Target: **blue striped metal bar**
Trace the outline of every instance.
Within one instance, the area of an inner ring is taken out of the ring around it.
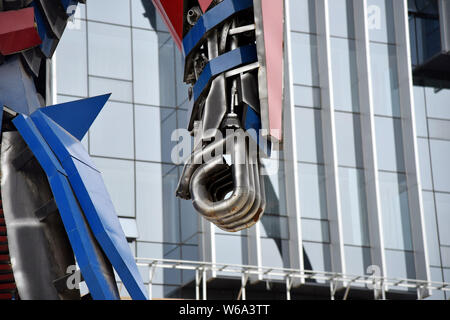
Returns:
[[[183,40],[183,52],[185,57],[189,55],[194,48],[198,45],[201,40],[205,38],[208,32],[230,17],[239,12],[247,9],[253,7],[253,0],[225,0],[202,15],[197,22],[188,33]]]
[[[236,49],[226,53],[210,61],[205,67],[199,78],[193,88],[194,94],[194,101],[196,101],[210,84],[213,79],[218,75],[222,73],[233,69],[245,64],[249,64],[258,61],[257,53],[256,49],[256,45],[248,45]]]

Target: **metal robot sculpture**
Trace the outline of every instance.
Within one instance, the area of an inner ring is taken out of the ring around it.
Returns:
[[[90,297],[94,299],[120,299],[113,267],[133,299],[147,299],[141,277],[100,173],[93,163],[80,141],[108,99],[108,95],[53,106],[45,107],[46,61],[53,55],[70,16],[75,10],[79,0],[0,0],[0,104],[3,108],[0,114],[1,132],[1,188],[0,231],[0,299],[81,299],[77,285],[76,263],[89,290]]]
[[[261,173],[261,158],[270,154],[271,143],[282,143],[282,131],[284,32],[284,0],[152,0],[185,58],[184,81],[189,84],[190,118],[188,129],[194,137],[194,151],[186,162],[176,193],[181,199],[192,200],[194,208],[204,217],[225,231],[234,232],[252,227],[259,220],[264,212],[266,203],[264,182]],[[225,153],[231,156],[231,161],[224,160]]]

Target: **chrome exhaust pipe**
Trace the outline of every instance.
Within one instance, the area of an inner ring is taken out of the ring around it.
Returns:
[[[257,153],[250,153],[247,134],[240,129],[233,134],[224,139],[210,144],[202,150],[193,153],[184,168],[177,190],[177,195],[186,199],[192,199],[194,208],[205,218],[227,232],[236,232],[251,227],[259,220],[265,209],[264,185],[260,173]],[[232,159],[232,165],[226,164],[222,155],[217,155],[211,160],[202,164],[205,155],[211,155],[216,150],[222,150],[226,146],[231,147]]]

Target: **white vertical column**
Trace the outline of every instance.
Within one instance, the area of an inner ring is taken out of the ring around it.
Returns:
[[[247,250],[246,254],[247,261],[244,260],[244,264],[247,264],[253,266],[257,266],[259,271],[261,270],[262,264],[261,231],[261,222],[259,222],[251,228],[246,230],[247,239],[243,239],[247,246],[243,248],[244,251]],[[249,276],[250,283],[253,283],[263,279],[262,274],[255,275],[253,274]]]
[[[319,69],[322,103],[322,119],[323,141],[326,181],[327,203],[328,215],[330,231],[331,252],[332,272],[346,273],[346,268],[344,250],[341,208],[341,202],[338,171],[336,137],[334,100],[331,58],[330,32],[329,17],[328,0],[316,0],[316,7],[317,35]]]
[[[371,63],[369,35],[367,16],[367,0],[353,0],[356,46],[359,97],[360,107],[363,156],[365,185],[367,204],[370,243],[371,247],[371,257],[372,265],[378,266],[381,271],[381,275],[385,275],[386,265],[384,248],[383,227],[381,211],[379,183],[378,164],[376,153],[376,146],[375,123],[373,97]]]
[[[422,280],[429,280],[430,276],[428,256],[425,233],[425,225],[419,164],[418,149],[416,136],[415,113],[411,59],[410,41],[409,37],[408,6],[407,0],[395,0],[393,3],[394,9],[395,31],[397,47],[397,58],[399,85],[400,106],[401,116],[403,147],[405,162],[407,184],[412,241],[413,243],[416,278]]]
[[[285,83],[284,88],[284,95],[285,99],[284,104],[284,155],[285,173],[286,197],[288,216],[289,240],[289,268],[300,270],[304,271],[304,262],[302,238],[300,205],[299,201],[297,145],[296,136],[295,115],[293,79],[291,42],[290,0],[285,0],[285,58],[284,79]],[[294,280],[294,286],[304,282],[304,278]]]
[[[205,262],[216,263],[216,252],[215,233],[215,229],[213,224],[205,219],[198,215],[200,230],[201,233],[199,237],[199,260]],[[216,271],[208,272],[208,277],[216,277]]]

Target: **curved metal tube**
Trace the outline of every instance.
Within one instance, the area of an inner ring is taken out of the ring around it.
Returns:
[[[195,171],[203,164],[203,160],[205,157],[205,155],[210,155],[213,151],[218,149],[223,148],[229,139],[234,139],[234,135],[231,135],[225,139],[222,139],[218,141],[215,141],[207,146],[203,149],[193,153],[189,159],[184,167],[177,189],[176,193],[177,197],[187,200],[191,199],[191,195],[189,190],[192,177]]]
[[[265,208],[264,185],[259,170],[259,165],[256,154],[249,155],[247,140],[236,133],[233,138],[237,138],[233,150],[233,158],[235,162],[237,159],[244,160],[243,163],[235,163],[230,167],[223,163],[222,157],[218,156],[207,163],[199,166],[194,170],[192,164],[183,173],[184,178],[189,175],[190,171],[195,171],[192,175],[190,183],[190,194],[192,198],[195,209],[207,219],[215,224],[221,229],[230,232],[236,232],[253,226],[259,219]],[[200,154],[205,154],[205,150],[193,156],[192,161]],[[231,196],[225,199],[225,196],[231,191]],[[209,147],[207,152],[213,151]]]
[[[222,157],[216,157],[215,159],[203,165],[194,172],[190,186],[190,191],[195,209],[206,218],[213,222],[217,222],[217,220],[232,216],[242,210],[248,210],[252,205],[255,195],[255,191],[250,184],[251,180],[248,174],[248,163],[240,164],[234,164],[232,167],[234,188],[230,198],[215,202],[208,190],[207,185],[211,178],[217,171],[221,169],[220,165],[222,165],[223,161]],[[238,152],[245,152],[245,148],[234,148],[235,156],[239,156]]]
[[[256,191],[259,196],[259,204],[254,206],[250,212],[243,218],[238,220],[233,223],[227,224],[225,230],[231,232],[235,232],[249,228],[256,224],[260,219],[264,213],[266,204],[265,191],[264,179],[259,174],[259,165],[254,165],[255,174],[258,176],[258,180],[257,187],[260,190]]]

